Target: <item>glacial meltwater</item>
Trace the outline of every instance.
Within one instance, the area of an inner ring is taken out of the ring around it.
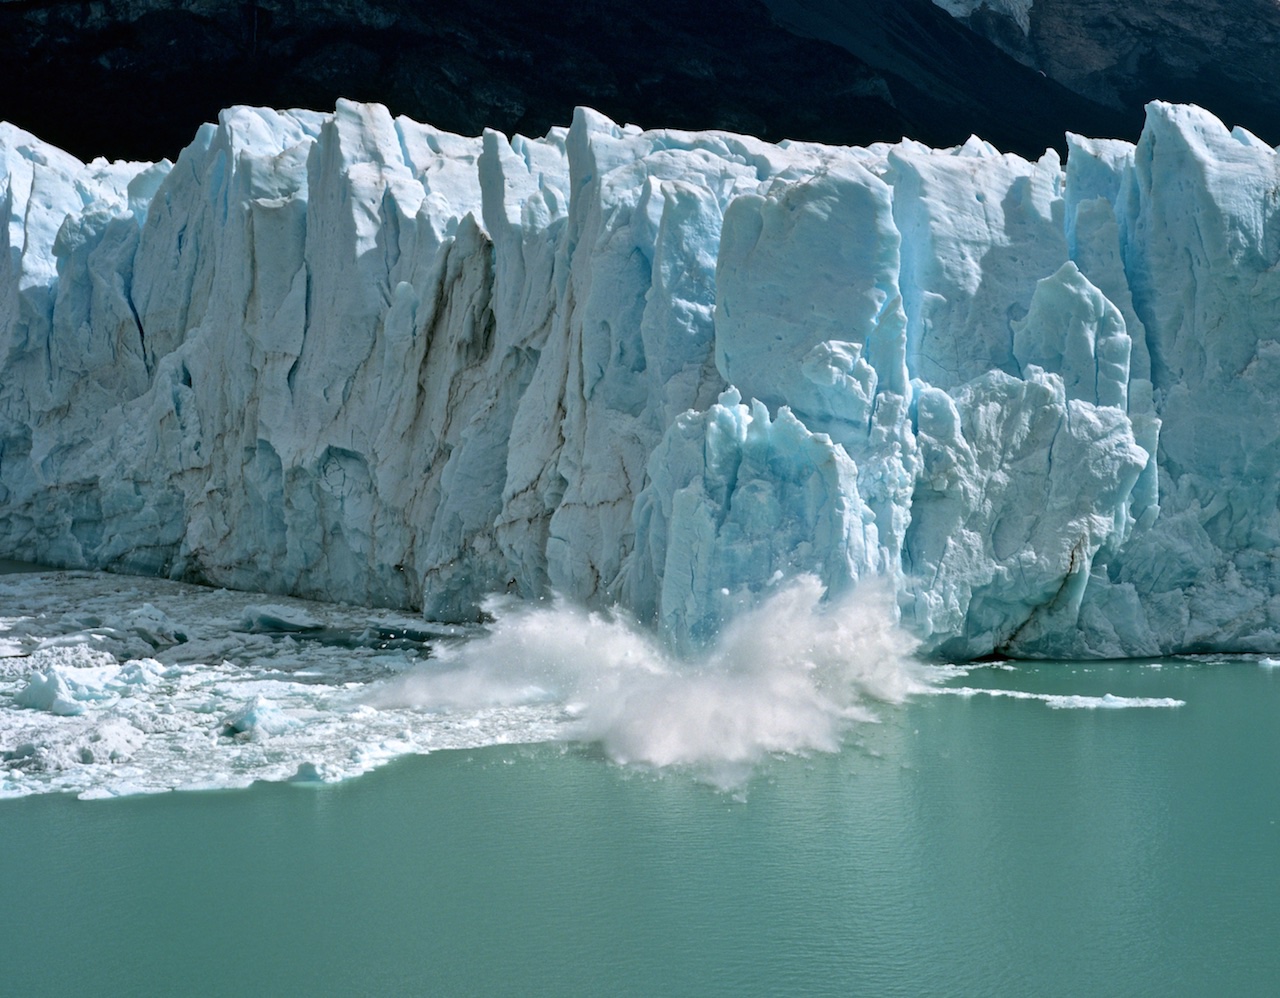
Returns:
[[[431,627],[404,615],[84,573],[47,573],[0,578],[0,874],[8,916],[0,941],[5,995],[1264,995],[1280,982],[1280,661],[1224,656],[1117,663],[985,663],[958,669],[914,664],[900,636],[874,624],[874,602],[831,617],[800,582],[699,662],[674,661],[625,622],[557,606],[508,613],[484,632]]]

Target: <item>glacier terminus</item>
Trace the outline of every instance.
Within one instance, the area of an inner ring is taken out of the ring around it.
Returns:
[[[859,149],[621,126],[586,108],[543,138],[454,135],[345,100],[331,113],[229,108],[170,163],[82,162],[7,124],[0,137],[0,554],[66,567],[106,568],[243,589],[420,610],[435,621],[472,621],[493,592],[623,609],[690,650],[786,579],[813,575],[834,596],[875,578],[891,589],[902,622],[930,656],[1112,658],[1201,651],[1268,652],[1280,646],[1280,171],[1276,149],[1194,107],[1152,103],[1138,144],[1071,136],[1065,165],[1054,151],[1031,163],[977,140],[940,151],[910,141]]]

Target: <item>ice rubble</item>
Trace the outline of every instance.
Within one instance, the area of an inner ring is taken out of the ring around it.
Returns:
[[[368,705],[369,690],[412,669],[465,631],[450,627],[431,627],[395,611],[289,601],[255,607],[254,596],[160,580],[58,572],[0,577],[0,799],[52,791],[99,797],[187,788],[241,787],[258,780],[333,781],[361,774],[407,753],[555,739],[565,725],[558,705],[501,704],[426,716],[418,709]]]
[[[1055,152],[1030,163],[977,141],[939,151],[912,142],[858,149],[619,126],[588,109],[542,139],[453,136],[369,105],[341,102],[332,114],[233,107],[169,164],[81,163],[12,126],[0,126],[0,553],[66,566],[105,566],[248,589],[424,609],[434,619],[471,619],[485,593],[560,594],[589,605],[622,604],[684,646],[698,645],[778,579],[812,572],[835,594],[872,575],[892,579],[904,622],[938,655],[1128,656],[1191,650],[1273,651],[1280,641],[1280,444],[1280,171],[1275,150],[1196,108],[1153,103],[1139,144],[1072,137],[1065,171]]]

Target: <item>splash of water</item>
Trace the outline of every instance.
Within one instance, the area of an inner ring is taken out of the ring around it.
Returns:
[[[488,607],[497,620],[486,635],[444,650],[438,659],[382,688],[373,700],[377,706],[412,706],[437,712],[544,702],[561,703],[573,720],[569,737],[600,744],[612,759],[625,764],[688,768],[719,787],[738,787],[761,758],[772,753],[834,752],[852,723],[874,720],[871,702],[894,703],[925,687],[925,671],[913,660],[914,641],[895,625],[890,589],[869,584],[838,600],[826,601],[819,580],[806,575],[779,587],[775,593],[728,624],[715,644],[694,657],[676,658],[651,634],[622,618],[555,602],[541,605],[499,601]]]

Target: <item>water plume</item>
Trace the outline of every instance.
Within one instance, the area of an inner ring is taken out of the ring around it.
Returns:
[[[585,610],[558,600],[538,605],[499,600],[489,604],[496,623],[481,637],[442,650],[438,658],[381,689],[373,701],[380,706],[412,706],[431,711],[459,711],[537,703],[560,703],[569,719],[567,737],[599,744],[620,764],[687,768],[721,788],[740,786],[756,763],[771,753],[834,752],[852,723],[875,720],[870,704],[899,702],[910,692],[925,689],[925,673],[912,657],[914,642],[896,624],[891,590],[874,582],[829,602],[818,579],[804,575],[789,582],[727,624],[715,643],[694,656],[676,657],[659,638],[620,616]]]

